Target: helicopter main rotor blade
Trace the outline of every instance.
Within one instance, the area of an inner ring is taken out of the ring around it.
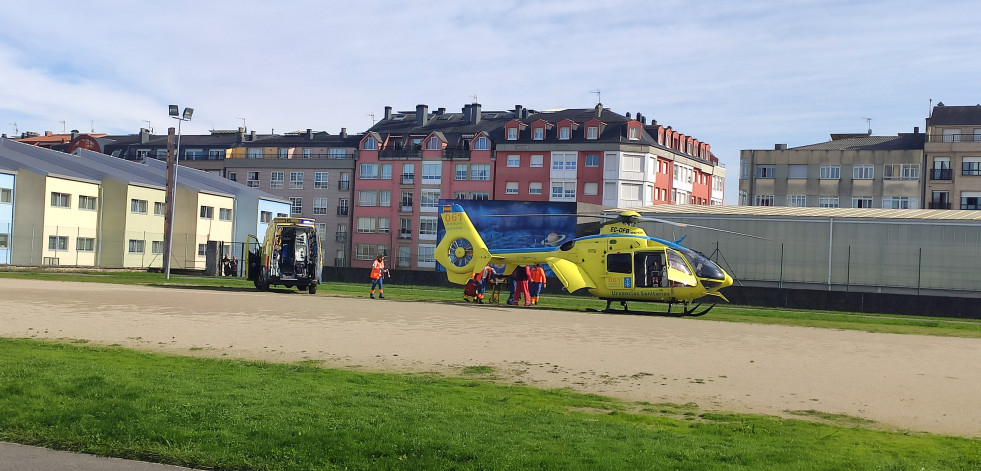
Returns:
[[[706,226],[680,223],[652,218],[644,218],[643,221],[662,222],[677,226],[697,228],[732,234],[747,237],[765,240],[769,240],[768,238],[760,236],[749,234],[728,230]]]

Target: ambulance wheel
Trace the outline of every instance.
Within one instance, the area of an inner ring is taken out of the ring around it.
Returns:
[[[312,283],[309,287],[308,291],[310,295],[311,294],[316,294],[317,290],[317,285],[316,283]]]
[[[305,291],[308,289],[308,285],[304,284],[298,284],[297,287],[298,291]]]
[[[269,286],[267,281],[261,273],[254,281],[255,288],[260,291],[267,291]]]

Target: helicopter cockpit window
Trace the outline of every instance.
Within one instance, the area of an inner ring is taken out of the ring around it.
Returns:
[[[707,278],[717,280],[721,280],[725,279],[725,275],[719,266],[701,253],[686,248],[680,251],[683,254],[695,271],[695,275],[701,278]]]
[[[680,271],[688,275],[692,275],[690,270],[684,261],[683,257],[679,253],[672,250],[668,250],[667,253],[668,262],[668,266],[673,269]]]
[[[607,254],[607,272],[614,273],[626,273],[628,274],[632,272],[632,267],[631,254],[626,253]]]

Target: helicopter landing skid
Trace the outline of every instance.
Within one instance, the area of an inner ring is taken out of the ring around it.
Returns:
[[[626,301],[619,301],[623,309],[611,309],[612,300],[607,300],[607,306],[604,310],[592,309],[587,309],[587,311],[617,314],[649,315],[656,316],[679,317],[695,317],[707,314],[717,304],[712,304],[703,310],[699,311],[698,310],[702,303],[696,304],[690,307],[691,303],[682,303],[683,307],[681,312],[673,312],[672,308],[674,303],[668,303],[668,307],[667,312],[655,311],[641,311],[629,310]]]

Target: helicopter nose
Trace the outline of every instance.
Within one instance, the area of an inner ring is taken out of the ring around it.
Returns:
[[[726,272],[722,272],[726,275],[720,287],[721,288],[727,287],[733,284],[733,280],[731,276]]]

